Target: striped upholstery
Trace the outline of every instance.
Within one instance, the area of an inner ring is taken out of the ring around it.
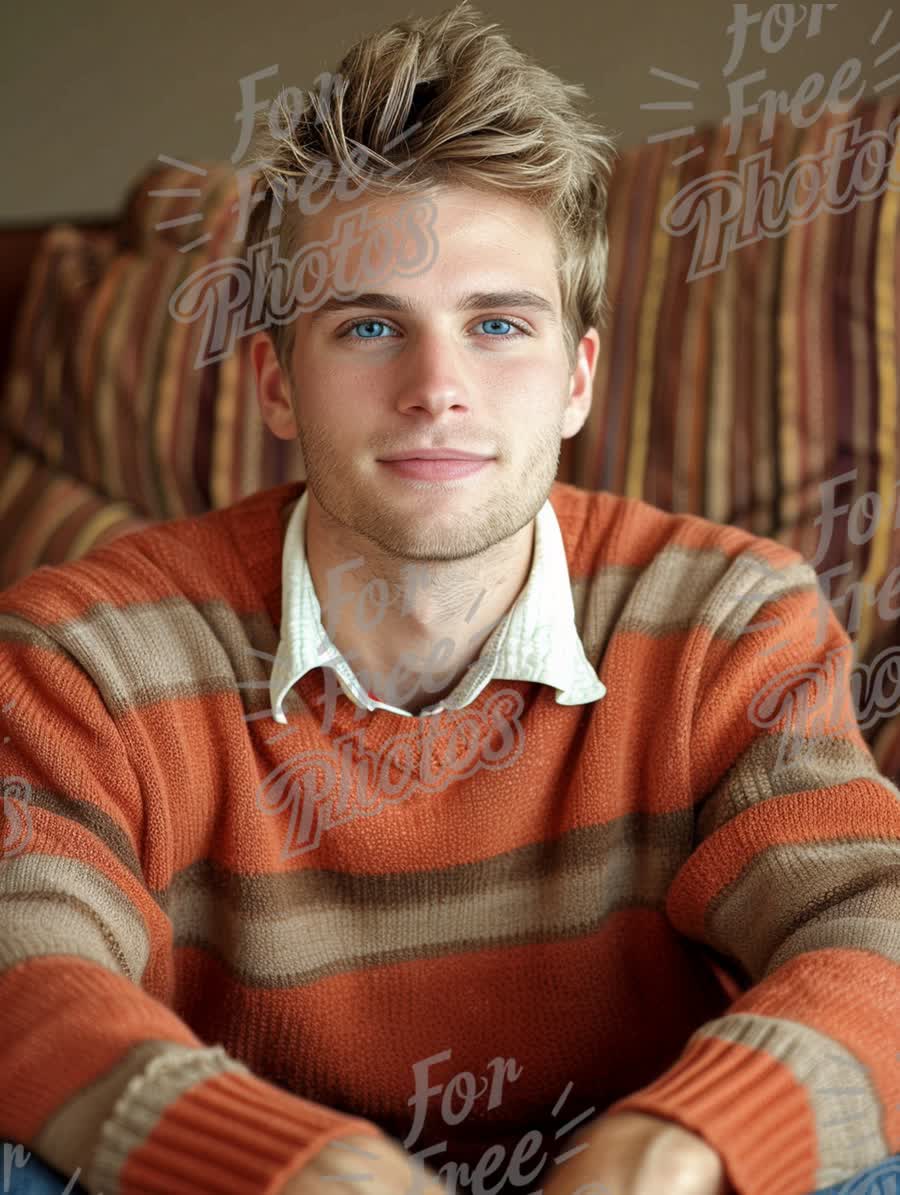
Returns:
[[[746,122],[738,155],[726,156],[728,127],[708,125],[686,139],[637,147],[622,154],[613,178],[610,199],[610,317],[603,331],[593,410],[583,433],[564,444],[558,477],[580,486],[636,496],[670,510],[696,514],[778,539],[812,557],[817,547],[822,482],[856,468],[857,478],[837,491],[835,501],[850,504],[870,490],[880,495],[883,513],[868,543],[852,543],[847,516],[837,519],[830,550],[818,571],[849,562],[850,573],[831,582],[835,611],[856,642],[858,660],[868,662],[898,642],[895,618],[863,603],[856,629],[849,625],[851,607],[838,596],[860,579],[879,592],[884,579],[900,562],[900,530],[893,527],[900,448],[897,416],[899,191],[891,188],[840,213],[825,211],[728,254],[719,270],[688,280],[695,236],[667,232],[664,213],[683,188],[713,171],[733,173],[753,154],[771,148],[773,170],[824,150],[828,135],[850,118],[828,113],[804,131],[780,117],[771,142],[760,143],[760,119]],[[203,265],[238,253],[237,180],[229,163],[208,163],[198,174],[155,164],[132,184],[118,240],[63,225],[48,232],[34,265],[16,333],[12,367],[0,410],[0,452],[5,466],[0,491],[0,583],[5,585],[32,567],[77,556],[98,541],[156,520],[228,505],[256,490],[306,476],[298,444],[279,440],[265,430],[255,399],[247,336],[222,360],[194,369],[204,322],[178,323],[167,313],[168,298],[181,281]],[[865,734],[883,771],[900,780],[900,716],[878,722]],[[900,98],[863,101],[853,113],[861,133],[887,129],[900,112]],[[841,167],[839,191],[847,190],[854,157]],[[196,189],[197,195],[159,196],[166,189]],[[704,150],[674,167],[671,162],[697,146]]]
[[[86,236],[69,225],[49,231],[34,268],[17,333],[11,372],[2,408],[4,426],[19,441],[112,500],[128,502],[150,519],[174,518],[226,505],[264,486],[303,476],[299,446],[268,435],[258,412],[248,352],[249,338],[237,341],[238,351],[204,368],[194,368],[203,333],[203,321],[186,324],[170,317],[167,303],[173,290],[200,266],[223,255],[224,229],[196,251],[181,253],[175,245],[158,240],[138,250],[114,251],[111,237]],[[213,213],[221,230],[223,211]]]
[[[0,589],[37,567],[64,562],[82,555],[88,550],[120,535],[148,525],[153,521],[142,517],[130,504],[112,501],[65,471],[47,464],[33,452],[17,443],[7,433],[0,431],[0,539],[5,546],[0,558]]]
[[[821,483],[857,467],[857,481],[838,490],[836,501],[850,503],[870,490],[881,494],[884,512],[871,542],[857,546],[848,538],[848,518],[837,521],[831,551],[817,571],[852,561],[852,576],[874,583],[900,561],[900,532],[893,529],[894,486],[900,464],[897,416],[898,256],[896,247],[900,196],[894,188],[839,215],[824,211],[806,224],[792,224],[784,236],[764,237],[726,256],[723,269],[687,282],[695,237],[670,235],[662,226],[665,207],[691,180],[714,171],[736,171],[738,163],[725,155],[728,127],[713,127],[690,139],[642,147],[622,155],[611,191],[609,297],[612,313],[600,355],[593,410],[588,425],[574,443],[569,468],[576,485],[640,497],[667,510],[690,512],[776,538],[813,558],[820,534],[814,522],[822,507]],[[829,130],[849,120],[829,114],[804,131],[782,118],[772,145],[774,170],[823,149]],[[863,130],[887,129],[900,112],[900,98],[860,104],[855,113]],[[873,642],[894,641],[894,621],[864,612],[857,640],[864,656]],[[761,148],[758,120],[746,128],[738,158],[745,159]],[[668,164],[694,143],[706,152],[674,169]],[[840,190],[845,190],[853,159],[842,169]],[[845,608],[835,606],[846,627]]]

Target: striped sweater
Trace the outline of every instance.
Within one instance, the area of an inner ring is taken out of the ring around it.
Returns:
[[[110,1121],[84,1184],[103,1195],[271,1192],[329,1140],[378,1126],[461,1190],[537,1189],[578,1117],[633,1109],[673,1120],[711,1143],[738,1195],[798,1195],[844,1179],[900,1149],[900,793],[877,769],[857,726],[846,671],[833,666],[850,642],[831,609],[822,621],[815,572],[796,551],[740,529],[557,483],[549,496],[563,537],[578,636],[607,690],[603,700],[565,706],[548,684],[493,678],[465,709],[415,720],[380,708],[364,714],[340,693],[327,731],[320,716],[324,669],[309,670],[284,699],[285,727],[271,719],[268,670],[280,637],[284,513],[304,489],[298,481],[257,493],[228,508],[139,530],[64,566],[40,568],[0,594],[0,754],[5,817],[0,886],[0,1138],[28,1142],[126,1058],[147,1059]]]

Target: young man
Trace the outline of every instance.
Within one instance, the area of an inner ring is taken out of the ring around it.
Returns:
[[[404,22],[360,42],[341,63],[334,94],[256,145],[266,188],[249,224],[248,253],[274,235],[280,260],[267,279],[275,322],[251,344],[262,418],[277,437],[300,437],[308,476],[201,518],[167,523],[109,545],[86,561],[29,576],[0,600],[0,692],[17,703],[8,768],[32,785],[33,842],[0,870],[3,940],[0,1129],[67,1175],[82,1165],[88,1191],[303,1193],[432,1191],[723,1195],[796,1195],[854,1175],[898,1149],[896,1027],[900,1020],[900,928],[889,868],[898,861],[900,794],[877,770],[854,721],[824,738],[789,727],[805,750],[783,767],[783,735],[748,718],[754,692],[799,659],[820,670],[824,694],[845,714],[850,694],[823,664],[847,639],[832,613],[819,643],[815,572],[793,551],[745,532],[554,482],[561,441],[581,429],[589,410],[601,324],[609,141],[578,109],[579,92],[532,64],[465,4],[435,20]],[[285,197],[325,161],[354,181],[322,203],[290,203]]]

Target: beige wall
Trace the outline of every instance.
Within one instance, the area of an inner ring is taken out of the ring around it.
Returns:
[[[231,157],[237,144],[240,78],[277,63],[278,75],[260,83],[260,98],[270,100],[281,86],[311,87],[318,72],[335,67],[341,54],[358,36],[411,13],[429,15],[445,10],[446,0],[417,0],[413,8],[391,0],[318,4],[307,0],[77,0],[32,0],[24,5],[7,4],[0,20],[0,97],[2,104],[0,222],[26,222],[117,211],[130,180],[161,153],[193,162]],[[597,113],[626,146],[659,131],[724,116],[729,111],[724,69],[732,48],[727,30],[735,5],[717,0],[558,0],[536,3],[489,0],[480,10],[510,33],[518,45],[569,81],[584,83]],[[767,87],[795,91],[810,72],[822,72],[828,84],[843,61],[859,57],[866,94],[876,94],[877,84],[900,72],[900,52],[878,66],[875,59],[900,40],[900,8],[889,19],[876,46],[870,40],[889,11],[883,0],[842,0],[830,11],[822,4],[821,33],[808,39],[803,25],[779,53],[769,55],[760,48],[759,25],[752,26],[744,55],[732,78],[765,69],[768,77],[748,92],[751,100]],[[641,103],[669,100],[694,103],[692,109],[678,112],[641,111]],[[700,87],[690,88],[650,76],[653,66],[695,81]],[[900,95],[900,78],[882,93]]]

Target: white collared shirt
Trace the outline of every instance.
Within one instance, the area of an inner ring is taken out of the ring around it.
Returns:
[[[443,702],[416,715],[371,697],[323,628],[320,605],[306,557],[305,544],[308,491],[305,487],[287,523],[282,558],[282,614],[280,639],[269,683],[272,714],[277,723],[288,723],[281,704],[294,684],[313,668],[331,666],[345,695],[354,703],[370,711],[381,709],[411,717],[460,709],[471,703],[492,679],[535,681],[557,689],[556,703],[567,705],[583,704],[603,698],[607,691],[587,657],[575,624],[568,565],[559,524],[549,498],[536,516],[533,558],[527,582],[511,608],[486,641],[478,657]]]

